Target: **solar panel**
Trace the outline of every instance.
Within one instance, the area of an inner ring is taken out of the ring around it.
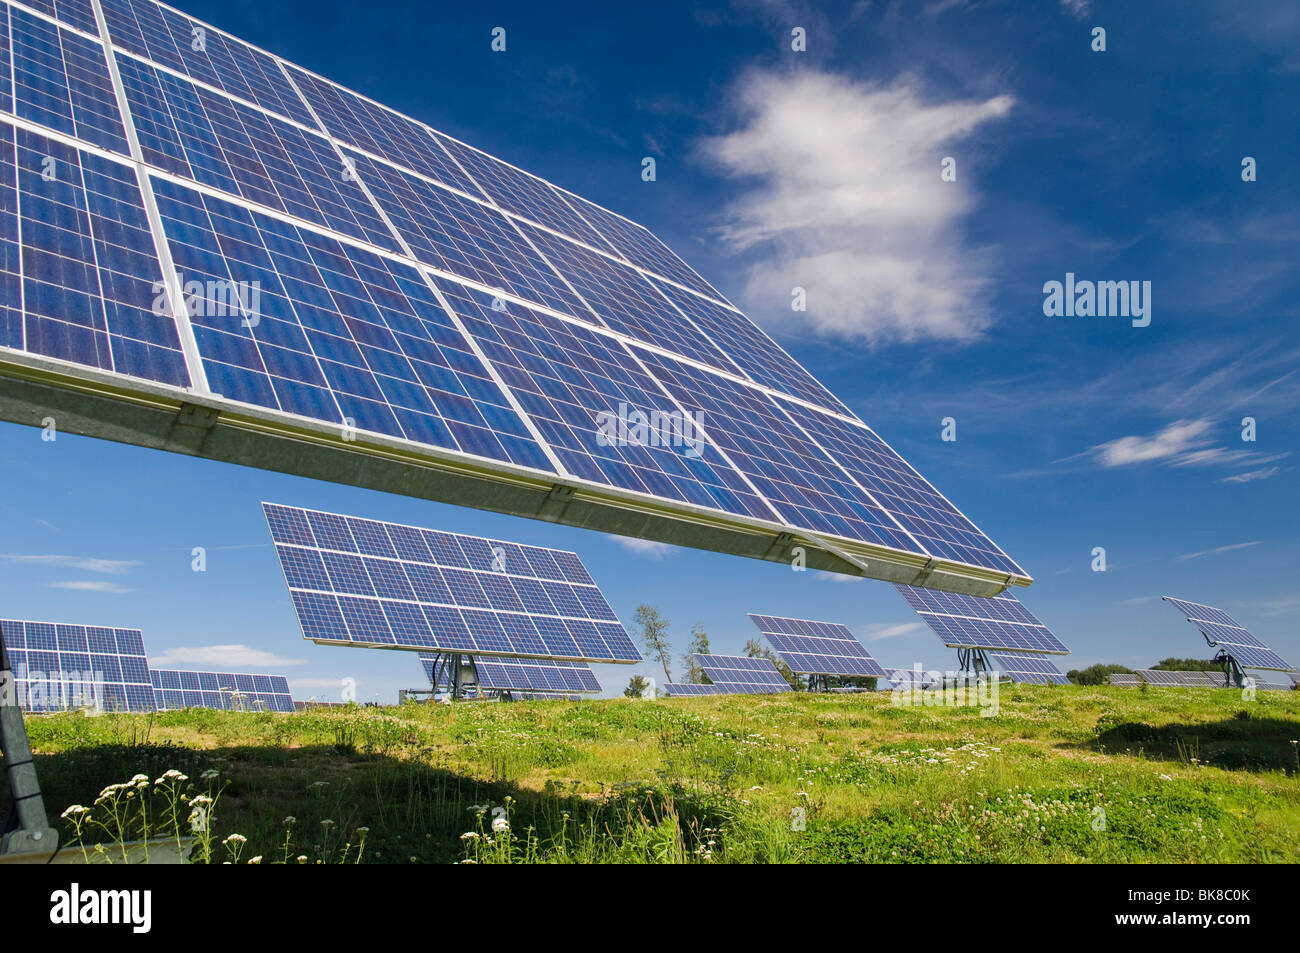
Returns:
[[[797,543],[813,567],[983,594],[1032,581],[1022,569],[796,361],[646,229],[535,176],[153,0],[36,0],[4,6],[0,31],[0,370],[14,399],[0,402],[7,418],[31,424],[30,406],[47,407],[50,386],[65,392],[85,433],[505,512],[777,560]],[[600,442],[600,419],[673,420],[666,443]],[[216,438],[186,444],[174,430],[175,414],[202,421]],[[691,432],[671,439],[688,414]]]
[[[155,710],[149,668],[141,630],[0,619],[0,633],[8,653],[19,706],[29,712],[65,711],[88,706],[101,711],[149,712]]]
[[[714,695],[732,694],[737,692],[715,684],[664,683],[662,687],[667,695],[684,697]]]
[[[1209,645],[1219,647],[1234,659],[1241,668],[1255,668],[1268,670],[1295,671],[1294,666],[1283,659],[1221,609],[1168,596],[1161,597],[1184,615],[1190,622],[1198,627]]]
[[[1282,680],[1268,677],[1268,675],[1252,671],[1247,673],[1247,678],[1253,680],[1254,687],[1260,690],[1271,690],[1290,691],[1295,689],[1295,683],[1289,680]]]
[[[790,691],[790,686],[770,659],[702,654],[692,656],[713,684],[728,693],[774,693]]]
[[[791,670],[798,673],[841,676],[883,677],[886,672],[851,633],[847,627],[841,624],[761,615],[750,613],[750,618]]]
[[[1137,686],[1142,682],[1137,674],[1115,673],[1109,676],[1109,681],[1112,686],[1121,686],[1128,687]]]
[[[937,673],[923,670],[890,668],[885,670],[888,681],[888,685],[882,685],[878,683],[878,687],[888,689],[923,688],[932,688],[941,684],[942,680]]]
[[[262,504],[305,638],[321,643],[485,656],[519,656],[570,660],[632,663],[642,660],[627,633],[575,553],[266,503]]]
[[[1185,684],[1179,672],[1164,670],[1139,670],[1136,674],[1144,681],[1149,684],[1158,685],[1181,686]]]
[[[1037,684],[1069,685],[1070,681],[1046,656],[1023,653],[1000,653],[988,652],[988,657],[995,669],[1003,673],[1014,682]]]
[[[154,669],[150,672],[154,702],[158,712],[200,707],[222,710],[294,712],[295,708],[286,677],[278,675]]]
[[[912,586],[896,585],[894,587],[948,647],[988,649],[1041,654],[1069,654],[1067,647],[1013,596],[1005,594],[989,598],[942,592]]]
[[[514,692],[521,691],[540,693],[596,693],[602,689],[588,664],[579,662],[568,662],[545,659],[503,658],[471,658],[477,685],[483,689]],[[435,674],[436,657],[422,653],[420,657],[426,674],[435,688],[444,689],[448,688],[446,666],[440,666]]]

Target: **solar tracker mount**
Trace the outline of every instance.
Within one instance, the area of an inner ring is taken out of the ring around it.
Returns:
[[[800,548],[807,567],[986,596],[1033,581],[1027,573],[819,382],[649,231],[612,212],[154,0],[4,1],[0,26],[10,66],[0,84],[0,242],[8,289],[0,336],[0,418],[39,427],[52,416],[64,431],[629,536],[769,560],[790,561]],[[634,437],[601,443],[602,417],[615,414]],[[646,419],[667,421],[667,445],[634,436]]]

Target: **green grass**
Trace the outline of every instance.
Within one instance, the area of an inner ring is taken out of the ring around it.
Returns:
[[[997,717],[982,717],[978,708],[895,707],[887,694],[740,696],[648,701],[527,702],[316,711],[294,715],[186,711],[148,716],[44,716],[27,721],[51,815],[74,803],[90,804],[106,784],[176,768],[193,778],[215,767],[225,785],[216,809],[215,837],[237,832],[249,838],[243,856],[283,857],[287,816],[292,815],[290,856],[328,857],[366,826],[365,862],[1036,862],[1300,862],[1300,694],[1262,693],[1252,702],[1231,691],[1206,688],[1004,687]],[[491,830],[495,813],[508,819],[509,833]]]

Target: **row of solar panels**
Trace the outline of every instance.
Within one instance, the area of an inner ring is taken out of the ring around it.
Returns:
[[[0,109],[18,119],[0,118],[1,349],[74,365],[73,373],[107,372],[130,388],[149,381],[185,398],[319,432],[321,422],[434,460],[586,487],[688,518],[838,540],[883,566],[925,556],[982,588],[1029,578],[1026,572],[792,358],[643,227],[151,0],[102,0],[103,30],[85,0],[34,0],[0,6]],[[673,421],[663,440],[603,439],[603,416]],[[373,604],[352,616],[388,614]]]
[[[294,706],[286,678],[276,675],[150,669],[141,630],[15,620],[0,620],[0,633],[14,678],[15,703],[28,712],[51,712],[87,708],[103,711],[152,712],[192,707],[293,712]]]
[[[1134,687],[1143,684],[1190,687],[1237,687],[1228,675],[1219,672],[1156,670],[1139,670],[1133,673],[1116,673],[1109,677],[1110,684],[1115,686]],[[1284,680],[1251,671],[1246,677],[1253,681],[1254,687],[1264,690],[1293,690],[1297,685],[1290,679]]]

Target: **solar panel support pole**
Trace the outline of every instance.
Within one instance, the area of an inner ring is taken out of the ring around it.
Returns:
[[[15,680],[4,644],[0,638],[0,741],[10,793],[10,804],[0,832],[0,860],[17,860],[39,862],[50,859],[58,850],[58,833],[50,827],[25,726],[22,708],[18,703]]]
[[[461,656],[458,654],[448,655],[450,669],[449,676],[450,696],[452,701],[459,700],[461,685]]]

